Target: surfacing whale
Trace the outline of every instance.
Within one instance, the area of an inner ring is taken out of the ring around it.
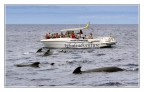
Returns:
[[[81,70],[81,66],[77,67],[73,72],[73,74],[80,74],[85,73],[98,72],[114,72],[123,71],[123,69],[116,67],[105,67],[93,69],[82,71]]]
[[[33,62],[35,63],[25,65],[23,64],[18,64],[15,66],[20,67],[30,67],[39,68],[39,66],[40,62]]]
[[[45,52],[43,56],[47,56],[51,55],[50,50],[49,48],[47,51],[48,52]]]
[[[44,48],[39,48],[41,49],[38,49],[36,53],[38,53],[42,52],[42,49]]]

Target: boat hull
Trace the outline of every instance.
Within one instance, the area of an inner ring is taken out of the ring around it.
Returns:
[[[44,44],[45,47],[58,49],[69,48],[98,48],[105,47],[109,47],[116,44],[116,42],[114,38],[110,37],[99,37],[101,38],[91,39],[78,39],[66,38],[62,38],[48,39],[44,39],[40,41]]]
[[[65,42],[61,41],[62,42],[52,42],[46,41],[42,41],[42,43],[43,43],[45,47],[52,48],[65,48]]]

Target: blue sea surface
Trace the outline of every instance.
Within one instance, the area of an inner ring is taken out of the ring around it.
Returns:
[[[128,24],[122,25],[103,25],[105,24],[98,25],[94,24],[90,26],[95,30],[87,30],[86,33],[93,32],[94,37],[103,36],[108,36],[111,34],[117,41],[116,45],[110,48],[83,49],[63,49],[67,53],[62,52],[61,53],[62,49],[51,49],[52,54],[48,56],[43,56],[43,53],[35,53],[38,49],[45,46],[39,41],[44,38],[45,33],[49,32],[53,33],[58,32],[60,33],[60,30],[68,28],[72,28],[84,26],[85,25],[77,25],[79,24],[71,25],[65,25],[67,24],[59,25],[44,25],[38,24],[30,25],[26,25],[6,24],[5,41],[5,87],[139,87],[139,34],[138,25],[133,24],[129,25]],[[124,69],[125,71],[109,73],[101,72],[92,73],[76,74],[78,75],[72,74],[73,70],[78,66],[82,66],[82,70],[94,69],[94,68],[114,66],[119,67]],[[17,64],[30,64],[34,62],[40,62],[40,68],[26,67],[16,67]],[[50,63],[55,63],[54,65],[50,65]]]

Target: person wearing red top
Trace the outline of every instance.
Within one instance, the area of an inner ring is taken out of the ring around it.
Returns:
[[[75,33],[74,35],[74,31],[73,33],[72,31],[71,38],[76,38]]]

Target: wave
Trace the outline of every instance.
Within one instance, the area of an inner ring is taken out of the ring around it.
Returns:
[[[138,68],[129,68],[131,69],[126,69],[126,71],[138,71],[140,69]]]
[[[106,83],[98,85],[99,86],[118,86],[123,85],[121,83],[117,82],[110,82]]]
[[[48,81],[52,79],[45,79],[41,78],[43,79],[31,79],[31,81]]]
[[[136,67],[140,65],[137,64],[128,64],[123,66],[136,66]]]
[[[102,56],[107,54],[101,53],[99,54],[96,55],[98,56]]]

